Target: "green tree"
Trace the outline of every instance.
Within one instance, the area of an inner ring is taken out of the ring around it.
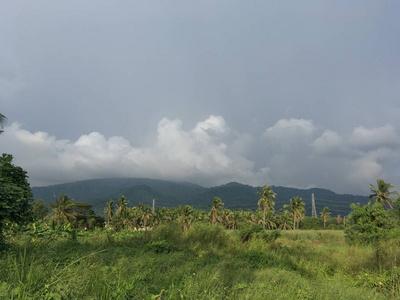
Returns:
[[[119,199],[117,203],[116,210],[112,220],[114,225],[116,228],[123,227],[123,228],[127,226],[131,218],[131,212],[128,207],[128,202],[125,196],[122,195]]]
[[[222,221],[221,218],[222,211],[224,204],[220,198],[218,197],[214,197],[214,198],[211,205],[210,216],[211,220],[211,224],[215,224]]]
[[[359,204],[351,204],[352,211],[346,219],[349,225],[345,230],[346,238],[349,243],[353,244],[357,243],[362,244],[375,244],[380,241],[386,239],[386,235],[388,234],[388,230],[394,228],[395,224],[394,219],[390,217],[390,211],[385,210],[383,206],[378,203],[371,205],[366,205],[362,206]]]
[[[47,216],[47,218],[51,224],[59,226],[60,225],[65,223],[69,223],[73,220],[77,218],[76,217],[69,209],[71,207],[72,203],[72,198],[66,194],[62,194],[58,200],[56,196],[55,197],[56,202],[51,204],[50,203],[51,210],[52,209],[51,213]]]
[[[46,204],[42,199],[37,199],[39,200],[35,200],[32,204],[32,210],[33,216],[36,220],[40,220],[44,219],[47,214],[49,210]]]
[[[299,229],[299,225],[300,221],[304,218],[305,210],[305,203],[301,200],[303,199],[297,196],[290,199],[290,204],[288,205],[284,205],[284,207],[288,209],[291,212],[293,220],[293,230],[298,229]]]
[[[159,207],[155,209],[154,222],[156,225],[162,224],[160,223],[171,221],[172,219],[171,213],[169,209],[165,207]]]
[[[190,226],[193,221],[194,210],[191,206],[187,205],[183,205],[185,206],[181,206],[177,207],[174,211],[177,222],[181,224],[183,230],[189,229]]]
[[[109,200],[104,210],[106,214],[106,218],[107,226],[110,226],[112,218],[114,214],[113,205],[113,200]]]
[[[326,223],[330,217],[331,213],[328,207],[324,207],[320,213],[321,216],[323,220],[324,228],[326,228]]]
[[[120,218],[126,218],[127,216],[128,201],[127,201],[126,197],[122,195],[119,199],[117,203],[117,208],[115,213],[115,217]]]
[[[258,202],[258,206],[263,208],[263,224],[264,230],[266,227],[266,216],[269,210],[270,211],[274,212],[274,207],[275,203],[274,200],[276,196],[271,187],[267,185],[266,185],[262,188],[258,188],[258,193],[257,193],[260,197],[259,201]]]
[[[153,216],[152,212],[152,208],[148,205],[145,205],[141,203],[139,203],[138,208],[139,224],[144,228],[148,227],[148,225],[151,225],[152,216]]]
[[[394,188],[394,185],[387,183],[382,179],[377,179],[377,187],[373,186],[375,185],[370,184],[370,189],[372,193],[369,197],[370,199],[369,203],[370,205],[373,200],[377,203],[379,203],[386,208],[392,208],[392,202],[395,200],[390,197],[391,195],[395,195],[399,194],[395,191],[390,191],[391,188]]]
[[[281,208],[281,211],[279,213],[278,220],[279,228],[285,230],[292,229],[292,223],[293,217],[292,213],[288,210],[287,209],[283,210]]]
[[[0,158],[0,236],[1,234],[1,230],[5,222],[11,222],[22,223],[31,219],[32,216],[30,207],[33,197],[27,178],[27,172],[20,167],[12,164],[13,156],[9,154],[3,154]]]

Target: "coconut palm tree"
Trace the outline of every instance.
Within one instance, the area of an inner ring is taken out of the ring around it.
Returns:
[[[279,226],[280,229],[285,230],[292,229],[292,218],[293,218],[292,214],[289,210],[285,209],[286,210],[281,209],[280,211],[278,220]]]
[[[121,227],[125,228],[128,223],[129,223],[130,213],[128,206],[128,202],[125,196],[122,195],[119,199],[116,206],[116,210],[112,219],[114,227],[117,229]]]
[[[107,226],[110,226],[111,221],[114,214],[113,207],[113,200],[109,200],[107,203],[105,210],[107,221]]]
[[[139,203],[138,208],[140,225],[145,229],[149,226],[153,215],[152,213],[152,209],[149,205],[145,205],[141,203]]]
[[[216,224],[217,222],[221,222],[221,217],[222,211],[224,204],[220,198],[218,197],[214,197],[214,199],[213,199],[210,212],[211,224]]]
[[[73,213],[68,210],[73,204],[72,202],[72,198],[65,194],[62,194],[59,200],[54,194],[54,196],[56,201],[55,203],[50,205],[52,212],[46,217],[51,223],[56,225],[58,226],[64,223],[68,223],[72,220],[77,218],[76,217]]]
[[[154,219],[154,224],[156,224],[157,225],[162,223],[165,222],[171,221],[172,219],[171,213],[169,209],[165,207],[159,207],[155,210]]]
[[[262,189],[258,187],[258,193],[257,193],[260,197],[258,204],[259,207],[263,206],[263,226],[265,230],[266,224],[266,216],[269,210],[270,211],[274,211],[274,207],[275,203],[273,199],[275,199],[276,195],[273,191],[271,187],[267,185],[265,185]]]
[[[286,208],[291,212],[293,219],[293,230],[295,230],[296,229],[296,225],[297,223],[297,230],[299,227],[299,222],[304,218],[305,210],[305,204],[302,200],[302,198],[296,196],[290,199],[290,204],[288,205],[284,205],[284,208]]]
[[[176,220],[180,223],[182,224],[182,229],[185,230],[189,228],[193,220],[194,209],[191,206],[187,205],[183,205],[185,206],[180,206],[175,209],[176,215]]]
[[[392,208],[392,201],[393,203],[394,199],[390,198],[390,195],[397,195],[399,194],[395,191],[390,191],[391,188],[394,188],[394,185],[387,183],[382,179],[377,179],[377,187],[373,186],[375,185],[370,184],[370,189],[372,193],[369,197],[370,199],[368,203],[370,205],[372,201],[375,201],[375,203],[379,203],[386,208]]]
[[[122,217],[122,218],[126,217],[127,207],[128,207],[128,203],[125,196],[121,196],[117,203],[117,208],[115,214],[116,217]]]
[[[328,207],[324,207],[321,212],[320,214],[323,220],[324,226],[324,228],[326,228],[326,224],[327,220],[329,220],[331,213]]]
[[[0,113],[0,135],[3,131],[2,129],[4,125],[5,124],[7,119],[4,115]]]

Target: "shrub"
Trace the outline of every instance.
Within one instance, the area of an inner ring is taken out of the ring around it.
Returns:
[[[323,224],[320,218],[310,217],[305,217],[300,223],[300,229],[306,229],[308,230],[312,229],[316,230],[323,229]]]
[[[259,232],[254,235],[255,237],[260,238],[267,242],[271,242],[276,240],[277,238],[281,236],[281,230],[274,230],[270,231],[265,231]]]
[[[263,231],[264,230],[262,225],[256,224],[252,224],[250,225],[244,226],[239,232],[240,238],[242,242],[245,242],[251,239],[253,235],[254,235]]]
[[[203,224],[205,223],[195,223],[186,233],[186,238],[185,240],[187,245],[192,249],[194,245],[196,249],[197,248],[207,249],[215,247],[223,247],[227,244],[228,238],[226,234],[225,230],[222,226]]]
[[[178,248],[174,245],[164,240],[159,240],[157,241],[153,241],[148,244],[145,245],[144,250],[151,251],[155,253],[169,253],[178,250]]]
[[[281,236],[281,230],[272,230],[270,231],[264,230],[262,225],[255,224],[244,227],[239,233],[241,241],[245,242],[253,238],[259,238],[264,240],[265,241],[269,242],[274,241],[279,237]]]
[[[367,205],[363,206],[359,204],[352,204],[351,207],[353,209],[348,218],[350,226],[345,229],[346,239],[349,244],[375,244],[382,240],[386,239],[390,230],[394,227],[393,219],[389,217],[389,214],[380,203],[376,203],[371,206]]]

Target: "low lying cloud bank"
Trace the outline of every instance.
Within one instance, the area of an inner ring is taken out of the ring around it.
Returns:
[[[153,145],[145,147],[134,147],[125,138],[117,136],[107,138],[98,131],[83,135],[75,141],[61,140],[44,132],[30,132],[22,128],[20,124],[14,123],[7,127],[1,137],[2,152],[14,154],[16,163],[28,171],[32,187],[87,179],[109,177],[145,177],[172,180],[190,181],[209,186],[235,181],[256,185],[270,184],[305,188],[315,186],[329,188],[340,193],[368,193],[369,183],[374,183],[377,178],[384,178],[395,185],[399,183],[399,164],[400,158],[399,145],[400,137],[395,128],[390,125],[369,129],[357,126],[347,137],[329,129],[322,130],[310,120],[298,119],[282,119],[268,129],[259,137],[237,131],[227,125],[223,117],[211,115],[208,119],[197,123],[194,128],[186,130],[180,120],[161,119],[157,127],[157,139]]]

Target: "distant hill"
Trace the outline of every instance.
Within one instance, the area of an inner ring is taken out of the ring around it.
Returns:
[[[197,209],[209,209],[209,205],[214,197],[220,197],[227,208],[234,210],[241,209],[245,210],[249,209],[256,210],[259,197],[257,193],[257,187],[242,184],[234,182],[219,186],[207,188],[189,182],[175,182],[142,178],[114,178],[110,179],[99,179],[80,181],[63,184],[32,188],[35,199],[42,199],[48,203],[54,202],[54,195],[60,196],[61,194],[66,193],[77,201],[91,204],[96,212],[101,214],[108,200],[112,199],[116,201],[122,195],[126,196],[130,206],[135,206],[141,203],[151,205],[154,198],[158,207],[164,206],[169,208],[184,205],[190,205]],[[338,214],[346,215],[351,211],[350,204],[357,203],[366,204],[369,200],[367,196],[344,195],[337,194],[327,189],[314,188],[305,190],[301,189],[273,186],[273,190],[277,195],[275,202],[278,209],[289,203],[289,199],[295,196],[301,197],[306,205],[306,215],[311,216],[311,194],[314,193],[316,202],[317,214],[325,206],[329,207],[334,217]]]

